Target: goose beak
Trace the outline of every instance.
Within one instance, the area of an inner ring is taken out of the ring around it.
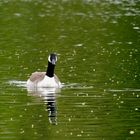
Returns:
[[[51,59],[53,60],[51,61],[54,66],[56,62],[56,60],[55,59]]]

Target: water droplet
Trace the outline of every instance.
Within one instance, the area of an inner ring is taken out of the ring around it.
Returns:
[[[84,102],[82,103],[83,107],[86,103]]]
[[[120,101],[121,104],[125,103],[123,102],[125,101]]]
[[[71,135],[73,135],[72,131],[70,134]]]
[[[115,83],[119,84],[121,82],[118,81]]]
[[[24,132],[24,130],[22,128],[20,132],[22,135]]]
[[[140,27],[135,26],[135,27],[132,28],[136,30],[140,29]]]
[[[134,42],[126,42],[130,45]]]
[[[39,14],[38,16],[43,18],[44,16],[45,18],[45,14]]]
[[[81,134],[77,134],[78,138],[79,137],[83,136]]]
[[[80,43],[78,44],[73,45],[77,47],[82,47],[84,45]]]
[[[116,95],[118,94],[113,94],[114,97],[118,96]]]
[[[139,97],[138,93],[136,97],[139,98]]]
[[[21,13],[14,13],[15,16],[20,17],[21,15]]]
[[[31,128],[34,128],[34,124],[33,125],[32,123]]]
[[[68,119],[70,123],[71,119],[71,118]]]
[[[39,115],[40,119],[42,116],[43,115]]]
[[[138,111],[138,108],[135,108],[135,111]]]
[[[135,133],[132,129],[129,133],[131,134],[131,135]]]

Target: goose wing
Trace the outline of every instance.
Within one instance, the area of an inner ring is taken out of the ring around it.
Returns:
[[[33,82],[38,82],[44,79],[46,72],[36,72],[32,73],[32,74],[29,79]]]

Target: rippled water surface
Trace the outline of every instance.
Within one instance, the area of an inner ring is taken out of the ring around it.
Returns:
[[[119,140],[140,140],[140,60],[140,0],[107,0],[103,1],[99,0],[14,0],[0,0],[0,67],[0,130],[0,140],[36,140],[40,139],[45,140]],[[45,88],[32,91],[26,88],[26,81],[30,74],[35,71],[45,71],[47,64],[47,57],[50,52],[56,52],[58,55],[58,60],[55,72],[63,84],[61,89]]]

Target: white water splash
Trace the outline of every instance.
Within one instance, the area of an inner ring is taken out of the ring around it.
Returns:
[[[11,85],[14,85],[18,87],[28,87],[26,85],[26,81],[19,81],[15,80],[11,80],[7,82]]]

